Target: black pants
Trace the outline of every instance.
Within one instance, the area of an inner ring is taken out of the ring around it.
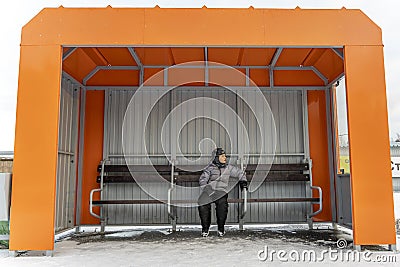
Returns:
[[[208,230],[211,224],[211,202],[215,203],[216,207],[216,215],[217,219],[218,231],[224,231],[224,226],[227,218],[228,208],[228,201],[227,203],[228,194],[222,191],[217,191],[210,197],[207,193],[203,192],[200,196],[198,202],[199,206],[198,208],[202,227],[203,231]]]

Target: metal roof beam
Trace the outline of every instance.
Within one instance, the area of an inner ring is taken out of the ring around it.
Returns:
[[[62,75],[66,77],[65,78],[69,79],[76,83],[82,87],[86,87],[82,84],[77,80],[69,74],[67,72],[63,71],[62,70]]]
[[[164,65],[145,65],[144,68],[153,68],[160,69],[169,68],[190,69],[199,69],[207,67],[209,69],[226,69],[231,68],[252,69],[268,69],[271,67],[267,66],[245,66],[247,65],[240,66],[234,65],[236,66],[215,65],[210,65],[206,66],[202,65],[176,65],[172,66]],[[297,66],[281,66],[273,68],[276,70],[312,70],[310,66],[303,67]]]
[[[274,68],[282,52],[283,48],[281,47],[279,48],[277,48],[271,61],[269,65],[269,70],[270,86],[273,87],[274,85]]]
[[[140,68],[136,66],[96,66],[83,80],[83,84],[86,86],[87,81],[91,79],[98,71],[103,70],[140,70]]]
[[[343,60],[344,60],[344,56],[342,52],[337,48],[331,48],[333,52]]]
[[[128,48],[128,49],[132,57],[136,63],[139,67],[142,67],[143,65],[140,59],[136,53],[134,49],[135,48],[129,47]]]
[[[342,73],[338,75],[335,79],[331,80],[333,81],[331,82],[326,86],[329,88],[331,87],[343,77],[344,77],[344,72],[342,72]]]
[[[325,90],[329,89],[325,86],[283,86],[265,87],[247,86],[249,87],[243,86],[225,86],[233,90],[237,89],[256,90],[260,89],[261,90],[273,90],[277,91],[282,90]],[[119,89],[124,90],[134,90],[138,89],[138,86],[87,86],[86,89],[89,90],[105,90],[111,88],[117,90]],[[148,90],[157,89],[172,89],[177,87],[175,86],[142,86]],[[179,88],[190,90],[196,90],[205,86],[179,86]],[[206,88],[211,90],[215,89],[221,89],[217,86],[210,86]]]
[[[208,61],[208,48],[206,47],[204,47],[204,51],[205,67],[205,86],[208,86],[209,78],[209,73],[208,68],[209,70]]]
[[[67,58],[74,52],[77,50],[77,47],[73,47],[73,48],[69,50],[63,54],[62,61],[63,61]]]
[[[100,67],[98,66],[94,68],[88,75],[84,77],[83,81],[83,85],[86,86],[88,80],[89,80],[101,69],[99,69]]]
[[[277,48],[276,52],[275,52],[270,64],[269,65],[273,68],[276,64],[283,50],[283,48],[279,47],[281,48]]]
[[[313,66],[311,66],[310,69],[322,80],[323,80],[325,85],[327,85],[329,81],[328,78],[325,77],[318,69]]]
[[[144,72],[143,65],[140,59],[136,53],[133,47],[128,47],[128,51],[129,51],[132,57],[140,69],[139,74],[139,85],[142,85],[144,81]]]
[[[276,45],[208,45],[207,48],[272,48],[276,49],[278,48]],[[171,48],[169,47],[176,48],[204,48],[204,45],[138,45],[140,44],[134,46],[137,48],[145,48],[149,47],[154,48]],[[280,48],[335,48],[342,49],[344,46],[336,45],[313,45],[315,46],[309,45],[283,45],[279,47]],[[72,45],[63,45],[63,47],[88,47],[111,48],[127,48],[127,45],[78,45],[80,46]]]
[[[107,66],[111,66],[110,62],[109,62],[99,50],[98,48],[92,48],[92,49],[99,60],[102,61],[103,64]],[[94,61],[92,62],[95,62],[93,58],[92,58],[90,54],[87,55]]]

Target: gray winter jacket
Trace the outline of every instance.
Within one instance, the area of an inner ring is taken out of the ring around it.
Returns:
[[[247,181],[246,176],[243,170],[235,166],[227,164],[225,168],[219,169],[214,163],[210,163],[203,171],[203,172],[199,179],[199,184],[202,191],[207,184],[209,183],[213,190],[223,191],[227,193],[229,190],[228,185],[230,177],[236,178],[240,181]]]

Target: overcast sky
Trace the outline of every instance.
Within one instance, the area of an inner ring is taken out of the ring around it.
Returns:
[[[57,7],[61,5],[65,7],[104,7],[108,5],[115,7],[152,7],[156,5],[163,7],[201,7],[205,5],[209,7],[242,7],[246,8],[251,5],[257,8],[294,8],[298,6],[302,8],[339,8],[343,7],[360,9],[382,28],[384,45],[388,104],[390,134],[391,138],[396,138],[396,133],[400,133],[400,92],[399,88],[400,76],[400,36],[399,32],[400,20],[400,0],[384,0],[380,1],[372,0],[343,1],[333,0],[308,0],[296,1],[284,0],[240,1],[230,0],[220,1],[216,0],[210,1],[178,1],[134,1],[72,0],[68,1],[40,0],[15,0],[13,1],[3,1],[0,18],[1,35],[0,50],[2,62],[0,70],[0,151],[13,150],[14,140],[16,97],[18,82],[19,50],[21,28],[44,7]]]

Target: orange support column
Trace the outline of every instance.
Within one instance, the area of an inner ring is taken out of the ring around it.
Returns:
[[[85,126],[83,160],[82,193],[81,216],[81,224],[100,224],[99,220],[91,215],[89,211],[89,197],[91,189],[99,188],[99,184],[96,182],[97,172],[97,167],[102,159],[103,151],[103,139],[104,117],[104,103],[105,95],[104,91],[86,91]],[[95,201],[99,199],[99,193],[95,193],[94,197]],[[95,207],[94,211],[98,214],[100,210],[99,207]]]
[[[390,149],[388,125],[387,105],[384,70],[383,51],[383,46],[345,46],[345,63],[348,127],[350,154],[351,163],[350,168],[351,172],[353,233],[355,245],[380,244],[396,244],[392,183],[390,163]]]
[[[313,184],[322,188],[323,196],[323,205],[322,212],[314,217],[314,221],[332,221],[331,196],[329,166],[328,145],[328,141],[326,113],[326,98],[325,91],[320,90],[318,91],[308,91],[308,117],[310,152],[310,156],[312,160],[312,164]],[[313,191],[313,196],[318,197],[317,192]],[[318,206],[314,204],[314,212]]]
[[[13,173],[10,229],[10,250],[54,250],[54,232],[56,177],[58,146],[58,124],[62,49],[58,44],[49,46],[21,46],[17,112],[16,121],[15,152]]]

